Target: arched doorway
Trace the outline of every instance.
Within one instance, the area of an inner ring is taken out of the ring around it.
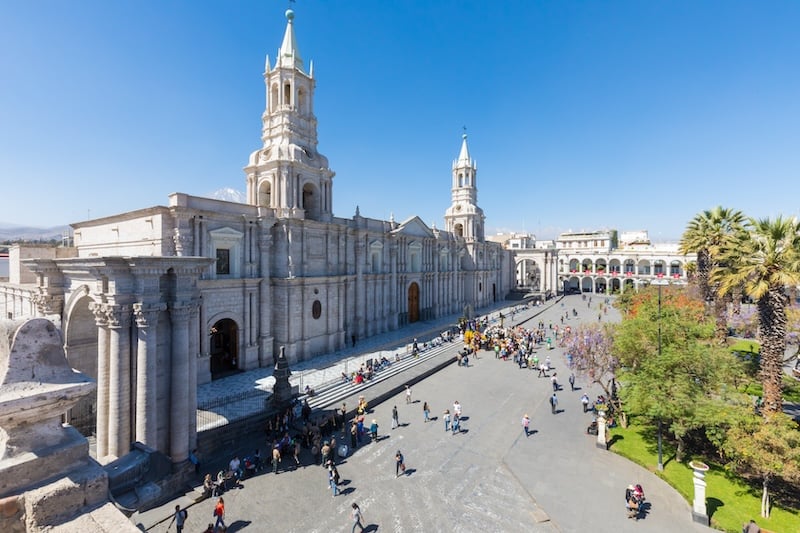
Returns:
[[[70,366],[96,380],[98,376],[98,328],[90,305],[93,301],[89,296],[82,296],[72,307],[64,328],[65,348],[65,355]],[[83,436],[88,437],[96,435],[97,420],[97,389],[89,395],[83,398],[66,413],[64,420],[80,432]]]
[[[210,362],[212,379],[217,379],[229,375],[234,372],[238,371],[238,328],[236,322],[230,319],[224,319],[215,323],[211,329],[210,350]]]
[[[419,287],[416,282],[412,282],[409,287],[408,292],[408,322],[413,323],[419,320]]]

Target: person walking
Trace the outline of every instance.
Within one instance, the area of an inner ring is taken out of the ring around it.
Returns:
[[[379,427],[376,419],[373,419],[370,426],[370,433],[371,439],[373,442],[377,442],[378,438],[378,427]]]
[[[338,484],[338,479],[339,477],[335,467],[332,462],[329,462],[328,467],[328,473],[329,485],[332,491],[332,497],[336,497],[339,493]]]
[[[429,416],[430,412],[427,402],[424,402],[423,407],[424,422],[426,423],[430,420]]]
[[[326,466],[331,456],[331,449],[330,445],[328,441],[324,441],[323,445],[321,449],[321,465]]]
[[[571,392],[575,390],[575,377],[574,373],[571,373],[568,379],[571,388]]]
[[[391,430],[395,429],[400,426],[399,425],[399,417],[398,413],[397,408],[396,406],[393,406],[392,413],[392,417]]]
[[[462,412],[462,408],[460,403],[456,400],[453,405],[454,409],[454,414],[459,416],[460,417]]]
[[[214,532],[216,533],[219,529],[220,525],[227,530],[227,527],[224,521],[225,512],[225,508],[224,499],[220,496],[215,506],[213,514],[216,518],[216,521],[214,527]]]
[[[588,408],[590,401],[590,400],[587,394],[585,393],[584,393],[581,398],[581,402],[583,407],[583,411],[585,414],[588,410]]]
[[[352,450],[356,450],[358,446],[358,428],[356,420],[353,420],[351,426],[350,430],[351,444]]]
[[[409,385],[405,385],[406,390],[405,394],[406,398],[406,403],[411,405],[412,401],[412,391]]]
[[[281,460],[281,456],[279,444],[276,443],[273,448],[272,455],[272,459],[273,473],[276,474],[278,473],[278,467]]]
[[[557,374],[558,373],[554,372],[551,378],[552,385],[553,389],[554,392],[559,390],[558,380],[557,378]]]
[[[551,411],[552,415],[557,413],[557,409],[558,401],[556,393],[554,392],[552,396],[550,398]]]
[[[359,531],[362,532],[364,531],[364,527],[361,522],[362,517],[362,513],[358,505],[354,502],[352,505],[351,515],[353,522],[353,527],[351,533],[355,533],[356,527],[360,528]]]
[[[452,426],[451,424],[452,434],[454,434],[460,432],[460,417],[458,413],[453,414]]]
[[[175,524],[177,533],[182,533],[184,526],[186,520],[188,516],[188,512],[184,509],[181,509],[180,505],[175,505],[175,512],[171,521],[167,529],[171,528],[173,521]]]
[[[529,414],[525,414],[522,419],[522,426],[524,430],[526,438],[529,436],[529,431],[530,419],[528,415]]]
[[[445,426],[445,432],[449,431],[450,427],[451,416],[450,413],[449,409],[445,409],[443,413],[443,417]]]
[[[398,449],[395,457],[396,461],[396,477],[399,477],[401,473],[405,473],[406,468],[404,463],[404,459],[403,454]]]

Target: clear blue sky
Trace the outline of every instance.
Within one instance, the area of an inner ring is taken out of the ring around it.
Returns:
[[[451,164],[460,147],[462,125],[468,128],[471,155],[478,161],[478,199],[486,214],[487,233],[525,230],[547,239],[562,231],[613,228],[624,230],[648,229],[654,240],[677,239],[694,214],[719,204],[757,217],[798,214],[800,186],[800,2],[673,1],[504,1],[473,0],[378,2],[299,0],[295,3],[264,1],[0,1],[0,134],[1,222],[45,227],[165,204],[170,192],[206,195],[225,186],[245,191],[243,168],[251,151],[260,147],[260,116],[264,107],[264,55],[274,58],[285,28],[287,4],[294,8],[298,45],[306,64],[313,59],[316,82],[315,113],[319,122],[319,147],[334,171],[334,214],[350,218],[358,204],[364,216],[402,220],[415,214],[440,228],[450,200]]]

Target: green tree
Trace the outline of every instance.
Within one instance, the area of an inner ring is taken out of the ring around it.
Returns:
[[[718,206],[697,215],[689,222],[680,242],[680,252],[686,255],[693,253],[697,255],[696,279],[704,301],[713,303],[713,314],[716,319],[716,339],[721,344],[725,341],[727,329],[727,307],[730,300],[730,292],[723,295],[719,293],[717,284],[711,277],[711,272],[718,267],[734,243],[738,241],[743,231],[745,216],[739,211]]]
[[[730,468],[741,474],[754,477],[760,480],[762,484],[761,516],[768,519],[770,511],[770,483],[776,479],[781,479],[788,483],[800,483],[800,434],[794,421],[788,416],[781,413],[770,413],[765,418],[753,417],[731,428],[726,439],[726,452],[731,458]]]
[[[631,300],[622,323],[615,329],[613,352],[621,363],[620,381],[622,385],[620,393],[626,411],[653,421],[662,421],[674,437],[677,445],[676,459],[682,461],[686,446],[686,437],[690,432],[712,428],[711,435],[725,431],[721,416],[724,410],[715,405],[724,400],[742,374],[742,364],[727,350],[714,345],[714,323],[705,316],[703,302],[690,297],[686,289],[670,287],[664,292],[659,310],[657,292],[652,288],[641,292]],[[659,322],[661,327],[661,349],[659,354]]]
[[[724,259],[712,273],[712,280],[719,284],[719,293],[726,294],[740,286],[744,288],[744,293],[756,301],[759,318],[760,362],[760,374],[764,392],[764,402],[762,410],[765,416],[782,411],[782,389],[783,363],[786,346],[788,300],[785,288],[800,284],[800,222],[795,218],[783,218],[779,216],[775,219],[749,219],[748,232],[740,237],[735,246],[728,248]]]

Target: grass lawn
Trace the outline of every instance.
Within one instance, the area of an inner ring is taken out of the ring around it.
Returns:
[[[782,395],[785,402],[800,403],[800,381],[790,376],[784,375],[783,378],[783,384]],[[761,383],[757,381],[751,381],[740,387],[739,391],[752,396],[763,396],[763,388]]]
[[[789,511],[773,505],[769,519],[760,518],[760,509],[761,493],[760,489],[754,491],[745,483],[714,463],[698,457],[712,468],[706,473],[706,484],[707,511],[711,519],[711,524],[714,528],[737,533],[741,531],[742,525],[750,519],[755,519],[761,528],[778,533],[793,533],[800,532],[800,511]],[[656,469],[657,459],[656,441],[651,428],[634,424],[625,429],[616,427],[609,432],[613,443],[609,449],[649,469],[661,477],[677,490],[691,505],[693,493],[692,470],[688,465],[689,459],[684,463],[679,463],[674,460],[674,449],[665,441],[663,448],[664,471],[659,473]]]

